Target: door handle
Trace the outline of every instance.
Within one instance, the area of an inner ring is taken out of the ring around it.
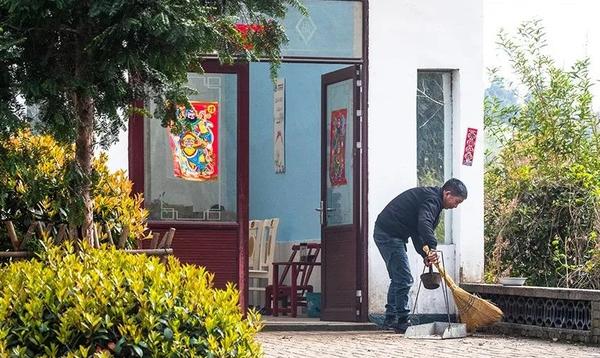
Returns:
[[[314,209],[319,212],[320,220],[320,224],[323,225],[325,217],[325,212],[330,212],[335,211],[335,208],[324,207],[324,202],[322,199],[320,202],[320,206],[317,208]]]

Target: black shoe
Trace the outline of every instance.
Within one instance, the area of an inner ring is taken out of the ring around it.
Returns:
[[[398,323],[394,330],[396,334],[403,334],[406,332],[407,328],[411,326],[410,322],[401,322],[403,323]]]
[[[408,317],[403,317],[399,318],[395,327],[394,332],[400,334],[404,334],[408,327],[411,326],[411,323]]]
[[[385,330],[395,330],[398,324],[398,321],[396,317],[395,317],[389,316],[391,317],[386,317],[382,324],[381,328]]]

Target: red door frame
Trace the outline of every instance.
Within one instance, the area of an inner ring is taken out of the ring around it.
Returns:
[[[365,275],[364,258],[367,254],[362,243],[363,239],[361,222],[363,210],[361,206],[362,188],[363,183],[362,158],[363,151],[362,122],[363,105],[361,91],[361,72],[360,65],[355,65],[322,75],[321,94],[322,101],[321,106],[322,117],[321,130],[321,199],[324,204],[322,209],[325,210],[322,214],[324,218],[321,228],[321,238],[323,247],[322,256],[322,317],[329,320],[356,321],[363,320],[364,311],[368,310],[367,301],[363,300],[362,293],[365,286]],[[327,103],[327,87],[332,84],[348,80],[352,79],[353,103],[352,113],[347,114],[347,120],[353,123],[352,143],[346,143],[346,150],[352,150],[353,215],[352,224],[333,227],[327,227],[327,183],[329,179],[327,163],[327,145],[329,138]],[[335,302],[348,301],[346,307],[329,305],[327,301],[330,297],[326,291],[329,284],[326,276],[331,276],[330,271],[337,273],[335,283],[352,281],[351,297],[338,297]],[[333,249],[338,255],[335,264],[329,263],[330,253]],[[344,267],[338,267],[341,257],[351,258],[351,261],[346,261]],[[325,238],[333,235],[337,237],[331,242]],[[355,291],[361,291],[361,297],[356,296]]]
[[[362,308],[360,317],[360,321],[364,322],[368,321],[369,305],[369,287],[368,280],[369,262],[368,253],[369,231],[368,198],[368,129],[369,65],[369,0],[363,0],[363,45],[362,43],[363,62],[361,71],[362,79],[362,85],[361,89],[362,93],[361,103],[362,113],[361,130],[362,134],[361,139],[362,143],[361,164],[361,215],[359,223],[360,238],[358,251],[364,253],[360,259],[360,264],[362,295]]]
[[[238,267],[237,284],[240,291],[239,305],[244,312],[247,308],[248,288],[248,227],[247,223],[249,218],[249,99],[249,63],[237,63],[233,65],[220,65],[217,60],[207,60],[201,64],[205,73],[220,73],[237,74],[237,115],[238,119],[237,126],[237,222],[207,222],[149,221],[149,227],[160,231],[172,227],[190,232],[234,232],[237,237],[237,257],[233,258]],[[133,114],[129,119],[128,146],[129,177],[133,182],[133,191],[137,193],[144,193],[144,117],[140,114]],[[133,104],[139,108],[143,108],[143,100],[138,100]]]
[[[360,218],[358,224],[359,237],[357,251],[363,254],[358,259],[357,263],[358,267],[358,272],[362,297],[360,298],[362,310],[360,314],[359,321],[364,322],[368,322],[369,304],[369,275],[368,277],[369,265],[368,249],[369,241],[369,218],[368,193],[369,189],[368,176],[368,117],[369,87],[369,9],[370,0],[360,0],[362,4],[362,60],[353,58],[329,58],[325,57],[311,58],[287,56],[281,60],[285,63],[336,63],[359,64],[361,67],[361,100],[360,104],[362,111],[362,121],[360,121],[362,148],[360,165],[361,169],[360,180],[361,191],[360,204]]]

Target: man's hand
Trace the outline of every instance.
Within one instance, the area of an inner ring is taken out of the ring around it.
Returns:
[[[428,254],[424,259],[424,262],[425,266],[429,267],[433,264],[434,264],[438,262],[438,256],[436,251],[431,250]]]

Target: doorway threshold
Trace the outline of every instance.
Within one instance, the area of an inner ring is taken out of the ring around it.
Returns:
[[[262,331],[369,331],[378,329],[376,325],[370,322],[350,322],[328,321],[322,321],[318,318],[300,317],[295,317],[295,318],[283,316],[273,317],[275,316],[262,316],[265,325]]]

